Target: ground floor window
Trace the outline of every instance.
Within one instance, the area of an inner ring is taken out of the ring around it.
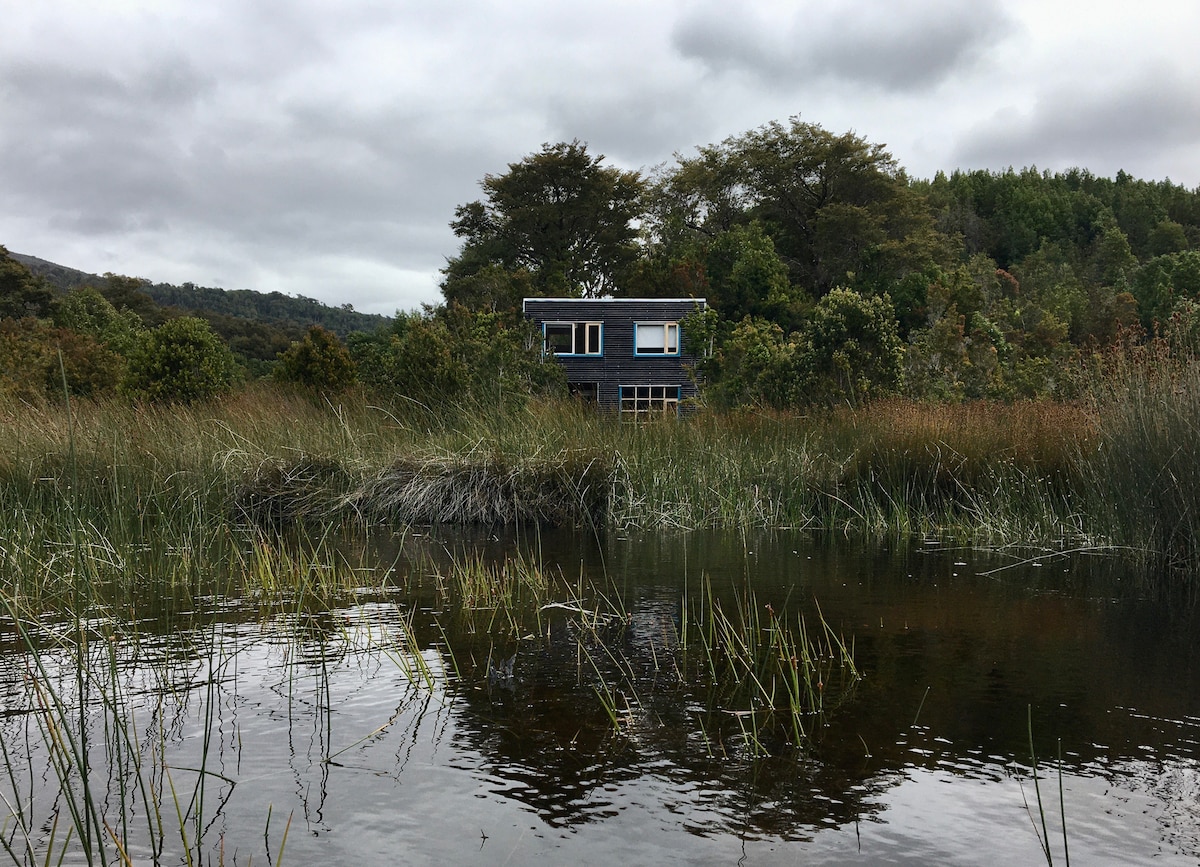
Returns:
[[[579,400],[586,403],[594,403],[598,402],[598,383],[594,382],[570,382],[568,385],[569,394]]]
[[[680,387],[676,385],[641,385],[637,386],[620,386],[620,409],[623,417],[638,417],[656,414],[677,415],[680,396]]]

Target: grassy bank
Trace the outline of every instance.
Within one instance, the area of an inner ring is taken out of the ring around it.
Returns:
[[[1132,371],[1088,402],[934,405],[895,400],[817,414],[707,413],[635,426],[571,403],[536,403],[505,413],[475,408],[436,412],[402,401],[385,408],[358,394],[326,402],[263,385],[217,402],[181,407],[135,406],[119,401],[0,408],[0,505],[6,538],[69,547],[90,534],[111,544],[189,545],[197,534],[216,536],[249,528],[438,522],[539,523],[657,528],[790,527],[853,533],[943,533],[990,543],[1105,544],[1134,548],[1170,567],[1190,567],[1200,555],[1196,494],[1200,473],[1196,428],[1200,415],[1200,368],[1177,364],[1169,371]]]

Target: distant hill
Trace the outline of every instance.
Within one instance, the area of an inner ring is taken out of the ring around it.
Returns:
[[[198,314],[210,319],[231,317],[257,323],[274,325],[291,332],[301,331],[313,324],[321,325],[342,337],[354,332],[372,332],[392,322],[390,317],[354,311],[350,306],[335,307],[305,296],[291,296],[278,292],[262,293],[251,290],[231,290],[196,286],[188,282],[182,285],[145,283],[139,289],[158,305]],[[12,252],[12,257],[43,278],[56,290],[63,293],[84,285],[103,287],[108,281],[106,277],[81,271],[28,255]]]
[[[105,281],[104,277],[70,268],[31,256],[10,251],[10,256],[25,266],[33,273],[44,278],[52,287],[60,292],[66,292],[79,286],[90,285],[99,286]]]

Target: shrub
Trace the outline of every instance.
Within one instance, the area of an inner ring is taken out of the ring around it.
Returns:
[[[123,387],[131,395],[155,400],[187,402],[211,397],[229,390],[236,380],[236,363],[231,352],[205,320],[192,317],[181,317],[169,321],[145,333],[129,359],[129,368]]]
[[[356,375],[355,365],[348,351],[335,334],[318,325],[312,325],[302,340],[293,342],[287,350],[280,355],[271,375],[277,381],[297,384],[320,391],[335,392],[345,390],[355,381]]]

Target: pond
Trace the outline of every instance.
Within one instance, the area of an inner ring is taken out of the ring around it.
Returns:
[[[352,549],[356,568],[394,570],[390,583],[369,582],[334,608],[279,604],[255,594],[213,595],[90,612],[88,621],[39,623],[35,654],[0,623],[0,684],[8,809],[25,815],[26,832],[4,823],[11,858],[25,862],[66,848],[68,864],[85,858],[65,837],[73,808],[85,817],[80,826],[139,863],[214,863],[661,863],[1033,863],[1070,857],[1085,864],[1194,863],[1200,855],[1200,676],[1193,611],[1141,597],[1136,575],[1106,557],[978,550],[930,540],[883,544],[789,533],[611,534],[605,538],[544,534],[523,541],[428,530]],[[768,726],[766,715],[725,707],[736,688],[699,679],[696,609],[723,605],[769,612],[764,623],[803,623],[830,654],[818,667],[821,712],[804,714],[802,739]],[[499,610],[454,610],[440,587],[438,556],[504,558],[515,550],[562,575],[555,603],[520,622]],[[839,639],[853,660],[853,672],[832,657]],[[88,786],[77,781],[86,755]],[[598,613],[599,598],[617,614]]]

